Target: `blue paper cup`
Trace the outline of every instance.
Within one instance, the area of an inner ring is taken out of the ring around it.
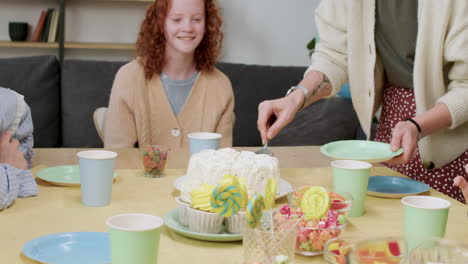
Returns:
[[[82,151],[78,153],[80,172],[80,179],[82,199],[82,203],[87,206],[91,206],[96,207],[109,205],[111,200],[113,177],[115,164],[115,160],[118,154],[114,152],[102,150],[91,150],[87,151]]]
[[[189,143],[190,147],[190,155],[192,155],[206,149],[218,149],[222,135],[217,133],[203,132],[195,132],[197,133],[192,133],[188,134]]]

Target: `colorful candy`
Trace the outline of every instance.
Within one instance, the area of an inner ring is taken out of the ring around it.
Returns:
[[[273,178],[269,178],[266,185],[265,190],[264,198],[265,204],[265,208],[269,210],[274,207],[276,193],[277,191],[277,181]]]
[[[237,213],[241,209],[242,199],[241,190],[239,186],[224,184],[215,187],[212,194],[210,201],[211,206],[214,208],[215,212],[222,216],[229,217]]]
[[[302,198],[301,203],[301,209],[305,216],[309,220],[317,220],[321,218],[326,215],[329,210],[330,206],[330,197],[327,191],[323,187],[317,186],[312,186],[305,192]]]
[[[245,218],[245,220],[249,227],[254,228],[256,228],[260,222],[262,216],[262,212],[265,207],[263,195],[255,194],[253,198],[248,202],[247,207]]]
[[[143,152],[143,164],[145,172],[145,174],[150,175],[157,175],[161,174],[164,170],[168,154],[168,149],[164,149],[157,146],[152,145],[148,145],[144,147]]]
[[[303,255],[312,255],[321,254],[323,251],[324,244],[329,240],[337,237],[341,235],[344,225],[339,223],[339,219],[341,215],[329,209],[326,216],[317,220],[308,220],[304,218],[298,223],[296,241],[296,253]],[[281,222],[282,219],[301,218],[303,214],[300,208],[291,208],[287,205],[283,205],[280,210],[280,214],[275,216],[277,222]]]

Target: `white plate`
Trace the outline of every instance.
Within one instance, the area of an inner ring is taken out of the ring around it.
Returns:
[[[279,182],[278,187],[277,193],[275,199],[277,199],[281,198],[285,196],[290,192],[292,191],[292,185],[288,182],[285,180],[280,178]],[[181,188],[187,176],[180,176],[175,180],[174,185],[175,189],[181,191]]]

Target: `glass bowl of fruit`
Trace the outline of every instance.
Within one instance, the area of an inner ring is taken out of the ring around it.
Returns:
[[[351,209],[352,203],[352,197],[348,193],[330,190],[319,186],[303,186],[288,194],[288,205],[284,205],[279,212],[283,214],[296,215],[303,218],[299,223],[297,228],[296,247],[295,252],[300,255],[307,256],[313,256],[323,254],[325,244],[328,240],[336,238],[342,234],[347,222],[346,214]]]

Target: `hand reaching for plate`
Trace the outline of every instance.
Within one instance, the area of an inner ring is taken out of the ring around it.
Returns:
[[[403,148],[404,152],[400,155],[393,158],[387,162],[390,164],[404,164],[410,162],[416,155],[417,150],[418,134],[418,130],[415,125],[407,121],[402,121],[397,123],[393,130],[392,135],[391,144],[391,150],[395,152],[400,148]]]
[[[467,203],[468,201],[468,183],[466,179],[462,176],[457,176],[454,180],[454,186],[458,186],[461,190],[465,199],[465,203]],[[468,177],[468,163],[466,166],[465,164],[465,170]]]

